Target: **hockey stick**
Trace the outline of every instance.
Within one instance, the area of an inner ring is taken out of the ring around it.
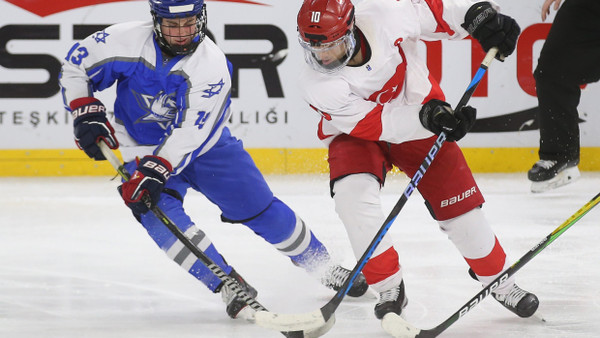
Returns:
[[[423,338],[436,337],[471,310],[500,285],[514,274],[555,240],[600,202],[600,192],[562,224],[531,249],[523,256],[501,274],[466,303],[456,312],[439,325],[431,329],[425,330],[417,328],[412,325],[396,314],[389,313],[385,315],[382,323],[383,329],[396,338],[403,338],[416,337]]]
[[[419,168],[416,173],[412,178],[404,192],[363,254],[351,272],[349,277],[339,290],[329,302],[319,309],[308,313],[298,314],[279,314],[271,312],[258,311],[255,316],[257,324],[266,328],[282,331],[289,331],[315,329],[325,326],[331,319],[335,320],[334,313],[347,293],[356,278],[372,255],[377,246],[385,235],[415,189],[439,151],[446,139],[446,135],[443,131],[438,137]],[[488,52],[471,82],[457,105],[456,110],[462,109],[469,100],[495,56],[497,52],[497,48],[492,48]]]
[[[195,245],[191,241],[164,212],[157,206],[150,209],[153,213],[197,258],[228,287],[241,299],[249,306],[256,311],[269,311],[240,287],[236,280],[228,275],[202,251]],[[130,179],[130,175],[117,157],[103,141],[97,143],[105,157],[122,178],[127,181]],[[289,338],[302,338],[317,337],[321,335],[320,330],[325,328],[319,328],[321,329],[309,332],[297,331],[286,331],[280,333]]]

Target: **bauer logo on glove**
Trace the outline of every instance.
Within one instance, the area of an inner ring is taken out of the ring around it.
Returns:
[[[73,119],[75,141],[78,147],[84,151],[89,157],[95,160],[105,160],[104,156],[97,145],[98,141],[103,141],[112,149],[117,149],[119,144],[116,138],[114,129],[106,117],[106,109],[102,102],[93,97],[84,97],[73,100],[70,104],[71,112]]]
[[[87,114],[100,113],[106,113],[106,109],[105,107],[100,101],[96,100],[96,101],[91,103],[80,106],[73,110],[72,113],[73,118],[76,119]]]
[[[166,159],[156,156],[149,155],[144,157],[139,161],[137,170],[133,174],[130,180],[123,183],[119,190],[126,205],[137,215],[145,214],[147,212],[158,203],[160,196],[172,170],[172,166]]]

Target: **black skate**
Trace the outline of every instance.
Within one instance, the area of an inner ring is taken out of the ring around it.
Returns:
[[[229,316],[234,319],[239,315],[245,319],[252,321],[254,317],[254,310],[252,309],[241,299],[237,295],[231,288],[224,284],[223,283],[220,291],[222,298],[226,305],[226,311]],[[240,287],[254,299],[257,295],[257,291],[242,278],[233,268],[229,275],[229,276],[236,280]],[[243,311],[244,315],[240,315]]]
[[[578,167],[579,160],[566,161],[544,160],[540,160],[534,164],[532,168],[528,172],[528,179],[532,181],[531,190],[533,193],[542,192],[568,184],[580,177],[580,173]]]
[[[388,313],[394,313],[400,316],[402,309],[406,307],[408,301],[405,295],[405,291],[404,282],[402,281],[400,285],[388,290],[381,292],[379,301],[376,305],[374,309],[375,316],[379,319],[383,319],[384,315]]]
[[[321,283],[327,287],[332,289],[336,292],[340,290],[342,286],[349,277],[351,270],[346,269],[339,265],[335,265],[330,267],[327,271],[321,278]],[[369,287],[363,274],[359,274],[355,279],[347,293],[348,296],[353,297],[359,297],[365,294]]]
[[[508,294],[500,294],[492,293],[493,297],[506,308],[520,317],[525,318],[532,316],[536,311],[539,305],[539,300],[535,295],[520,288],[514,283]]]

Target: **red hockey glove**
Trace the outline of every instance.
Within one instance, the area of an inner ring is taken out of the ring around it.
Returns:
[[[134,172],[129,181],[125,182],[118,188],[126,205],[132,210],[135,215],[140,215],[147,212],[158,203],[163,188],[170,176],[172,170],[172,166],[166,159],[156,156],[149,155],[144,157],[138,164],[137,170]]]

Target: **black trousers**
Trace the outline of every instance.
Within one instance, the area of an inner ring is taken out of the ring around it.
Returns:
[[[580,137],[578,121],[579,117],[577,107],[580,101],[581,92],[580,85],[591,83],[600,80],[600,0],[565,0],[558,12],[540,54],[537,67],[534,72],[539,106],[540,136],[539,157],[544,160],[578,161],[580,154]]]

